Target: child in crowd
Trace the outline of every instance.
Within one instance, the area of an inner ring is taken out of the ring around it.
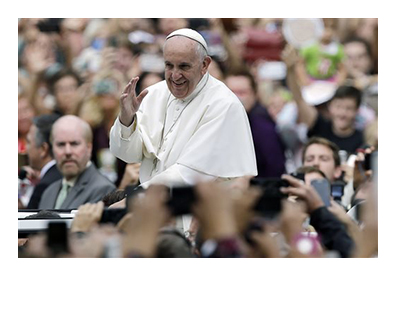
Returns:
[[[302,62],[300,63],[299,76],[300,83],[305,86],[308,85],[314,81],[322,80],[336,83],[338,86],[342,84],[346,77],[346,70],[343,63],[344,55],[343,45],[336,40],[335,35],[337,20],[333,18],[323,18],[324,30],[320,40],[312,44],[302,48],[300,54],[302,57]]]

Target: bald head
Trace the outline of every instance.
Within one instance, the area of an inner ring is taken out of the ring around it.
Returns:
[[[73,179],[81,174],[85,169],[87,164],[91,157],[92,149],[92,131],[88,123],[87,123],[77,116],[68,115],[60,118],[53,124],[51,135],[51,141],[55,160],[60,171],[67,180]]]
[[[88,143],[92,143],[93,136],[91,128],[87,122],[76,116],[72,115],[65,115],[58,119],[53,125],[51,133],[51,144],[53,141],[53,136],[57,129],[71,129],[76,130],[76,134],[82,134],[82,136],[85,140]]]

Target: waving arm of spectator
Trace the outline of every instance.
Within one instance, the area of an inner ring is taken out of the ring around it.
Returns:
[[[230,38],[229,34],[226,30],[223,23],[221,18],[212,18],[210,20],[214,29],[218,31],[221,37],[222,42],[226,50],[228,55],[227,59],[228,65],[233,71],[239,71],[248,69],[242,57],[242,49],[243,49],[242,45],[238,45]]]
[[[287,67],[287,84],[290,90],[297,105],[298,111],[298,122],[306,124],[309,128],[313,127],[318,115],[316,108],[310,105],[303,99],[298,81],[297,74],[297,64],[299,60],[299,56],[296,49],[289,45],[286,46],[282,53],[282,59]]]

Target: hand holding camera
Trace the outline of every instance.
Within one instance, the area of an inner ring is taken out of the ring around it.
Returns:
[[[285,180],[291,185],[288,187],[280,187],[280,191],[285,194],[289,194],[294,195],[304,200],[307,206],[307,211],[310,213],[319,208],[325,206],[324,202],[318,193],[313,186],[308,185],[301,181],[293,177],[294,176],[284,174],[281,178]]]
[[[376,166],[377,160],[377,151],[375,151],[373,147],[363,149],[357,149],[357,153],[355,161],[354,172],[353,176],[354,180],[353,184],[355,189],[362,183],[373,176],[373,167],[372,165]]]

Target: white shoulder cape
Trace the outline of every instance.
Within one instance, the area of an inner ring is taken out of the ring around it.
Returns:
[[[127,162],[142,162],[141,173],[142,182],[149,180],[152,176],[153,163],[156,157],[165,163],[165,169],[175,164],[180,164],[204,173],[221,178],[233,178],[248,175],[257,175],[257,171],[254,147],[250,127],[245,109],[239,100],[223,83],[208,75],[207,83],[203,88],[192,100],[184,110],[179,119],[174,132],[162,132],[165,120],[165,112],[171,95],[165,81],[156,84],[148,88],[149,92],[143,101],[137,114],[137,128],[127,140],[121,137],[118,118],[112,129],[110,136],[110,150],[119,158]],[[167,147],[169,151],[161,154],[159,150],[161,139],[168,137]]]

